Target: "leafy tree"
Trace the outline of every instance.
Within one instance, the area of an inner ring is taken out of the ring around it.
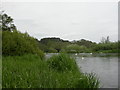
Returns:
[[[81,46],[84,46],[88,48],[92,47],[91,46],[96,44],[96,43],[88,40],[82,39],[79,41],[77,41],[73,43],[77,44]]]
[[[13,20],[11,17],[6,14],[1,14],[2,18],[2,55],[13,55],[11,56],[15,55],[19,55],[30,54],[34,54],[39,55],[42,59],[44,56],[43,52],[39,49],[39,44],[36,40],[36,39],[30,36],[29,35],[26,31],[26,33],[22,33],[16,30],[16,26],[15,28],[14,24],[12,24]]]
[[[0,20],[1,18],[0,23],[2,24],[0,24],[2,31],[11,31],[16,30],[16,27],[13,23],[13,18],[12,18],[6,14],[4,13],[0,13]]]
[[[43,47],[45,52],[51,52],[49,51],[54,52],[59,52],[63,49],[68,45],[71,43],[69,41],[65,41],[59,38],[53,38],[55,37],[51,38],[44,38],[39,41],[40,49],[41,47],[42,49]],[[45,47],[46,48],[44,48],[44,47]]]

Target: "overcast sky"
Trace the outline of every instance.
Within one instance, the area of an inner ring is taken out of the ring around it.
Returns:
[[[59,37],[66,40],[76,40],[85,39],[97,42],[100,42],[100,40],[103,36],[104,37],[110,36],[110,40],[113,41],[117,41],[118,39],[118,3],[116,2],[54,2],[56,1],[50,2],[9,2],[5,1],[7,2],[2,3],[2,10],[3,10],[14,19],[14,22],[17,27],[21,32],[25,32],[27,31],[30,35],[35,37],[39,39],[47,37]]]

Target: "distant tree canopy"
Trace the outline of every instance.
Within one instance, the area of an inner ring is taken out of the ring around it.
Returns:
[[[86,46],[84,47],[90,48],[91,46],[96,44],[96,43],[88,40],[82,39],[78,41],[73,42],[76,44],[77,44],[81,46]]]
[[[40,47],[44,47],[44,50],[43,48],[41,49],[45,52],[59,52],[64,51],[70,53],[75,53],[75,52],[79,53],[82,52],[80,53],[85,52],[90,52],[90,49],[88,49],[92,47],[91,46],[96,44],[96,43],[82,39],[80,41],[76,41],[72,42],[60,39],[61,38],[57,38],[53,37],[55,38],[44,38],[39,41],[39,43]]]
[[[44,47],[45,48],[40,48],[45,52],[51,52],[51,51],[55,52],[59,52],[63,49],[69,44],[71,43],[69,41],[61,40],[63,39],[52,37],[54,38],[44,38],[39,41],[39,43],[40,47]]]
[[[100,43],[96,45],[93,47],[92,48],[94,52],[98,52],[111,53],[116,53],[120,52],[120,51],[118,47],[118,42],[110,42],[108,43]]]
[[[74,41],[70,42],[71,41],[65,41],[59,38],[55,38],[56,37],[52,38],[44,38],[39,41],[37,42],[39,42],[39,46],[41,49],[42,50],[45,52],[48,52],[57,53],[62,51],[70,53],[86,53],[95,52],[100,53],[98,52],[112,53],[112,52],[114,53],[120,51],[119,49],[118,51],[118,42],[110,42],[109,37],[106,38],[108,39],[104,39],[103,42],[98,43],[98,44],[94,42],[88,40],[82,39],[78,41]]]

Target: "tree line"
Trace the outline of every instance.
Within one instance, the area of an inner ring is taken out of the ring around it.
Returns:
[[[119,47],[120,47],[119,42],[110,42],[109,37],[105,38],[102,38],[101,42],[99,43],[98,43],[83,39],[76,41],[71,41],[63,40],[59,38],[54,37],[50,38],[44,38],[40,40],[36,39],[37,38],[32,37],[26,32],[27,33],[22,33],[19,31],[17,29],[13,22],[13,18],[12,18],[6,14],[5,13],[1,13],[0,15],[1,19],[0,22],[1,22],[0,26],[1,28],[0,32],[2,32],[2,54],[5,55],[21,55],[29,53],[36,54],[40,55],[42,57],[44,56],[43,52],[48,53],[57,53],[61,52],[74,53],[102,53],[116,53],[120,52]]]
[[[83,39],[76,41],[70,41],[72,42],[64,40],[63,40],[59,38],[55,38],[56,37],[52,38],[44,38],[39,41],[38,40],[40,49],[47,53],[52,53],[50,52],[55,53],[63,52],[74,53],[92,53],[90,52],[95,53],[118,53],[119,51],[118,43],[120,42],[110,42],[110,41],[107,36],[106,40],[104,37],[104,42],[102,41],[99,43],[94,42],[87,40]]]

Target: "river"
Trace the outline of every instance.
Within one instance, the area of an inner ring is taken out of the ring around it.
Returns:
[[[70,54],[71,56],[75,58],[76,61],[78,66],[83,73],[95,73],[100,80],[101,86],[100,84],[101,88],[118,88],[118,59],[117,55],[115,58],[114,53],[112,57],[110,54],[99,54],[95,55],[91,53],[85,53],[87,54],[83,53],[85,54],[81,53],[82,54],[78,53],[80,54]],[[47,53],[46,56],[48,58],[52,56],[53,55],[55,54],[52,53]]]

